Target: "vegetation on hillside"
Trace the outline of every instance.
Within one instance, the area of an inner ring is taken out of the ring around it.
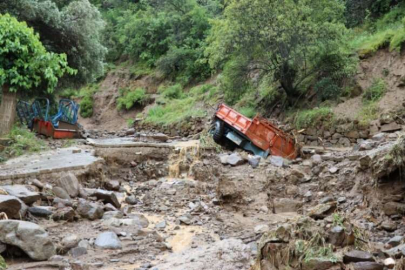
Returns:
[[[305,110],[300,115],[325,115],[328,108],[343,97],[351,97],[359,57],[367,57],[379,49],[400,50],[405,40],[405,4],[398,0],[227,0],[139,0],[5,0],[0,3],[0,13],[8,13],[24,21],[35,30],[46,49],[53,53],[66,53],[69,66],[77,70],[76,76],[65,75],[58,86],[60,95],[70,94],[81,99],[81,116],[88,117],[92,116],[94,90],[93,86],[106,70],[124,66],[137,77],[146,75],[157,76],[168,86],[159,90],[161,97],[148,113],[145,121],[165,124],[180,121],[175,115],[204,115],[192,107],[223,100],[252,118],[258,111],[268,116],[275,110]],[[117,102],[117,110],[129,110],[136,105],[145,105],[149,94],[143,89],[122,89]],[[376,83],[362,94],[365,106],[370,106],[381,98],[385,91],[381,83]],[[213,75],[217,76],[217,84],[203,94],[197,94],[194,85],[199,85]],[[72,87],[85,90],[79,95]],[[297,117],[297,125],[305,124]],[[178,110],[184,108],[184,113]]]

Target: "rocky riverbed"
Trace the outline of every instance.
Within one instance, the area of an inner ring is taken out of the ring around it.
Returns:
[[[402,168],[405,145],[400,133],[380,133],[368,140],[361,141],[351,149],[337,151],[324,148],[303,148],[302,157],[294,161],[273,157],[264,160],[240,151],[228,152],[200,146],[197,141],[178,140],[159,135],[147,135],[137,134],[119,139],[93,139],[72,148],[58,149],[12,160],[0,166],[0,252],[10,269],[233,269],[403,269],[405,252],[403,241],[405,204],[403,193]]]

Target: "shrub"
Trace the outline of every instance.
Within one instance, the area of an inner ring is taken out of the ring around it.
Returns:
[[[371,102],[363,106],[361,110],[357,116],[357,118],[360,122],[360,124],[364,126],[368,126],[371,121],[378,119],[379,112],[379,108],[375,102]]]
[[[316,83],[314,87],[316,94],[317,92],[318,100],[321,101],[335,99],[342,95],[342,90],[331,78],[327,77],[322,79],[317,83]]]
[[[321,107],[323,108],[316,108],[311,110],[307,110],[301,111],[297,114],[294,121],[297,128],[298,129],[306,128],[312,126],[314,126],[322,122],[329,123],[333,120],[333,113],[331,109],[326,107]]]
[[[366,89],[366,90],[363,95],[363,101],[364,103],[375,102],[379,100],[384,94],[386,90],[386,85],[384,80],[382,79],[375,79],[370,87]]]
[[[88,118],[92,116],[93,114],[93,100],[92,96],[86,96],[81,100],[80,105],[80,115],[84,118]]]
[[[165,98],[172,99],[179,99],[184,97],[183,87],[179,84],[175,84],[175,85],[160,88],[159,91]]]
[[[117,110],[121,110],[125,108],[127,110],[132,109],[134,105],[138,104],[139,105],[144,105],[148,99],[148,95],[146,93],[145,89],[141,88],[137,88],[137,89],[133,91],[126,89],[120,89],[120,95],[121,95],[117,100]]]

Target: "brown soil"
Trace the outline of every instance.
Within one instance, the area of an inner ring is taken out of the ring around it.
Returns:
[[[357,81],[360,87],[364,90],[371,86],[374,80],[380,78],[386,82],[387,87],[387,91],[383,98],[378,103],[381,113],[388,113],[401,107],[405,100],[405,88],[400,86],[401,82],[405,75],[405,68],[404,63],[405,59],[405,55],[397,52],[390,52],[387,50],[380,50],[371,57],[366,59],[361,60],[356,78]],[[353,120],[357,118],[363,106],[361,96],[359,96],[348,100],[338,105],[333,109],[335,114],[340,118],[345,118]]]
[[[119,69],[108,73],[108,74],[101,84],[99,91],[94,96],[93,118],[80,118],[79,123],[86,129],[96,129],[111,132],[127,128],[129,119],[135,119],[138,113],[142,112],[143,108],[141,107],[136,107],[128,111],[124,110],[120,111],[117,110],[117,105],[116,100],[119,96],[119,89],[124,88],[129,88],[134,89],[139,88],[143,88],[150,94],[156,93],[159,83],[153,76],[147,76],[136,78],[125,69]]]

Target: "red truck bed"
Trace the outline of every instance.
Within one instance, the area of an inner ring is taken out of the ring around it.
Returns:
[[[232,128],[246,137],[256,146],[264,151],[269,151],[270,154],[276,156],[280,156],[291,159],[295,159],[297,156],[297,152],[294,139],[265,119],[258,116],[256,116],[253,120],[241,114],[224,104],[220,104],[216,113],[216,117],[224,122]]]

